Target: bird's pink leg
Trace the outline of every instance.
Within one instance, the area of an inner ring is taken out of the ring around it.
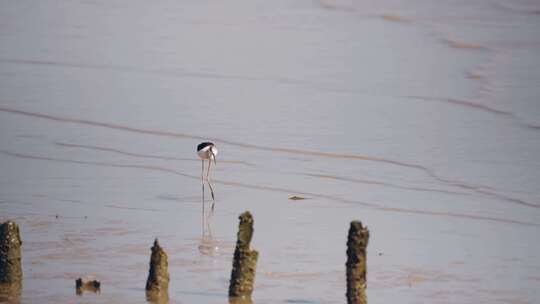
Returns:
[[[209,164],[207,174],[207,181],[209,182],[210,181],[209,176],[211,165],[211,159],[209,159]]]
[[[215,198],[213,188],[211,184],[209,176],[211,164],[212,159],[209,159],[209,164],[207,174],[207,181],[211,191],[211,195],[213,200],[212,208],[212,212],[214,210]]]
[[[201,182],[202,188],[202,233],[204,237],[205,231],[205,204],[204,185],[204,160],[202,160]]]

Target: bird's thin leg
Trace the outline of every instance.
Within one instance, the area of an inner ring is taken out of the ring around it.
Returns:
[[[201,182],[204,183],[204,160],[205,159],[201,160],[202,165],[201,178]]]
[[[213,188],[209,180],[208,183],[208,184],[211,191],[212,200],[213,200],[211,208],[211,212],[213,213],[215,205],[215,200]]]
[[[214,202],[215,200],[213,188],[210,181],[208,181],[208,184],[211,191],[211,195]]]
[[[204,208],[205,202],[204,191],[205,193],[204,184],[204,160],[202,160],[202,164],[201,179],[202,190],[203,208],[203,216],[204,214]]]
[[[212,233],[211,222],[211,218],[213,214],[214,213],[210,213],[207,219],[207,228],[208,234],[210,241],[212,238]]]
[[[209,182],[210,180],[209,175],[211,167],[211,159],[209,159],[209,163],[207,173],[207,181]]]
[[[202,188],[202,233],[204,237],[205,231],[205,207],[204,182],[204,160],[202,160],[201,182]]]
[[[202,229],[202,236],[206,235],[205,234],[205,208],[204,195],[204,191],[203,189],[203,194],[202,211],[202,218],[201,216],[202,223],[201,221]],[[204,190],[204,185],[203,188]]]
[[[209,162],[207,174],[207,181],[210,188],[213,201],[212,207],[212,211],[213,211],[215,200],[214,194],[209,175],[211,166],[211,162],[212,160],[210,157]]]
[[[211,237],[211,229],[210,227],[211,219],[213,215],[213,207],[212,209],[205,218],[206,222],[206,229],[205,233],[206,231]]]

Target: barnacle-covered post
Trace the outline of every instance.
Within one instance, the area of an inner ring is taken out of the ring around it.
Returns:
[[[12,221],[7,221],[0,225],[0,300],[5,299],[7,300],[17,298],[20,294],[22,286],[22,276],[23,276],[21,264],[21,248],[22,242],[18,225]]]
[[[253,234],[253,216],[247,211],[238,216],[240,220],[236,246],[234,254],[233,266],[231,276],[229,290],[229,297],[234,298],[250,298],[252,294],[256,271],[256,267],[258,256],[258,252],[250,249],[250,244]]]
[[[155,302],[166,302],[168,299],[168,286],[169,282],[168,263],[168,258],[166,253],[160,246],[156,237],[151,252],[150,267],[146,287],[146,296],[148,301]]]
[[[366,250],[369,238],[369,231],[367,227],[363,227],[361,221],[352,221],[350,227],[348,235],[347,248],[346,276],[347,278],[347,290],[346,295],[348,304],[367,304],[366,291],[366,264]]]

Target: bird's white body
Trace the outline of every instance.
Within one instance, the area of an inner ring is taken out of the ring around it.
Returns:
[[[202,166],[201,179],[204,180],[203,176],[204,172],[204,161],[208,159],[208,168],[206,176],[206,177],[209,182],[209,176],[210,172],[211,164],[213,161],[215,165],[216,163],[216,157],[218,153],[218,151],[216,147],[213,143],[209,142],[202,142],[204,143],[200,143],[197,147],[197,154],[202,161]]]
[[[198,155],[200,159],[205,160],[212,160],[217,156],[218,152],[217,148],[213,145],[208,145],[210,146],[207,146],[198,151],[197,152]]]

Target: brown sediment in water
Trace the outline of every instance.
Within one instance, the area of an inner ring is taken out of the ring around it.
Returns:
[[[254,250],[250,249],[250,244],[253,234],[253,225],[254,221],[252,215],[247,211],[239,215],[239,226],[237,236],[237,241],[234,255],[228,294],[230,298],[250,299],[253,291],[256,272],[256,268],[258,257],[258,252]]]
[[[319,272],[281,272],[263,271],[265,272],[261,272],[261,274],[267,277],[278,279],[303,278],[318,277],[323,277],[325,273]]]
[[[370,185],[383,186],[397,189],[417,191],[424,192],[434,192],[441,193],[458,195],[471,196],[470,193],[454,191],[440,189],[436,189],[420,187],[416,187],[402,186],[390,183],[372,180],[359,179],[339,176],[328,174],[321,174],[301,173],[302,175],[319,178],[350,182],[354,183]]]
[[[389,207],[380,207],[379,210],[393,212],[404,213],[419,214],[439,216],[452,217],[466,219],[484,220],[489,221],[500,222],[510,224],[518,224],[528,226],[535,226],[540,227],[540,224],[536,223],[522,221],[495,217],[468,214],[460,213],[449,212],[437,211],[433,211],[414,209],[399,208]]]
[[[509,224],[516,224],[528,226],[540,226],[540,224],[536,223],[495,217],[457,213],[442,212],[417,209],[394,208],[374,203],[370,203],[357,200],[346,199],[335,196],[317,193],[301,191],[290,189],[255,185],[231,181],[217,180],[212,180],[216,183],[228,186],[239,187],[258,190],[286,193],[296,193],[316,198],[321,198],[343,203],[360,205],[382,211],[429,215],[451,217],[499,222]],[[176,170],[157,166],[137,165],[123,165],[111,163],[81,161],[40,156],[31,155],[0,150],[3,154],[26,159],[44,160],[78,164],[83,165],[100,166],[118,168],[140,169],[165,172],[193,179],[199,180],[201,176],[186,174]],[[478,189],[472,186],[459,185],[467,189]],[[532,207],[537,205],[531,204]]]
[[[192,202],[198,202],[200,201],[200,197],[198,196],[176,196],[165,194],[160,194],[155,197],[155,198],[159,200],[168,201],[172,201],[181,203]]]
[[[445,271],[440,270],[419,268],[411,267],[402,267],[403,274],[400,278],[401,282],[408,285],[425,282],[449,282],[453,281],[462,282],[476,282],[480,279],[469,277],[465,277]]]
[[[57,223],[55,222],[57,221],[49,220],[38,220],[30,222],[26,225],[29,226],[26,228],[30,228],[34,230],[41,230],[46,229],[51,226]]]
[[[118,168],[141,169],[169,173],[188,178],[198,180],[200,180],[200,176],[186,174],[180,171],[159,166],[145,165],[137,165],[119,164],[103,162],[96,162],[66,159],[31,155],[20,153],[12,152],[4,150],[0,150],[0,153],[11,156],[25,159],[29,159],[51,161],[65,163],[70,163],[82,165],[97,166]],[[219,184],[246,188],[251,189],[277,192],[288,193],[296,193],[300,195],[304,195],[335,200],[332,196],[302,191],[299,191],[292,189],[255,185],[238,182],[219,180],[214,179],[213,182]],[[355,203],[370,207],[376,207],[379,205],[356,201],[351,201]]]
[[[531,7],[529,8],[525,8],[513,7],[509,5],[508,6],[506,2],[490,2],[491,6],[495,8],[506,12],[510,12],[519,14],[528,15],[530,14],[535,15],[540,14],[540,9]],[[511,3],[513,2],[509,2],[507,3]]]
[[[512,112],[505,111],[494,108],[481,104],[470,101],[451,98],[440,98],[436,97],[418,96],[403,96],[406,98],[421,100],[427,101],[431,101],[442,102],[451,104],[480,110],[494,114],[505,116],[512,118],[516,118]]]
[[[248,149],[252,149],[280,153],[307,155],[311,156],[329,158],[378,162],[422,171],[439,182],[455,185],[460,182],[450,181],[437,175],[430,169],[421,165],[377,157],[365,156],[353,154],[345,154],[297,149],[274,147],[263,146],[243,143],[220,139],[212,138],[211,141],[221,143],[232,145]],[[124,131],[142,134],[179,138],[187,138],[203,140],[207,140],[207,138],[189,134],[165,131],[137,128],[118,124],[106,123],[74,118],[64,117],[26,111],[4,107],[0,107],[0,112],[15,114],[26,116],[40,118],[60,122],[86,125],[109,128]],[[426,100],[442,101],[484,110],[492,113],[515,117],[512,113],[502,111],[466,101],[462,101],[451,99],[442,99],[418,96],[406,96],[404,97]],[[482,188],[490,188],[483,185]]]
[[[245,148],[281,153],[296,154],[338,159],[346,159],[378,162],[419,170],[438,181],[451,186],[455,186],[466,189],[481,188],[496,190],[492,188],[484,185],[478,186],[471,186],[459,181],[455,181],[440,177],[430,169],[424,166],[389,159],[351,154],[344,154],[305,150],[262,146],[236,142],[215,138],[211,140],[216,142],[233,145]],[[115,124],[111,124],[71,118],[66,118],[49,115],[18,110],[0,107],[0,112],[4,112],[52,120],[61,122],[85,124],[94,126],[105,127],[125,131],[153,135],[182,138],[201,139],[205,139],[203,137],[189,134],[137,128]],[[448,98],[437,98],[421,96],[404,96],[407,98],[411,98],[423,100],[445,102],[453,104],[483,110],[495,114],[507,116],[516,119],[515,115],[510,112],[500,110],[473,102]],[[85,148],[93,148],[107,150],[111,151],[116,149],[105,147],[99,147],[85,146]],[[524,124],[531,129],[540,129],[540,126]],[[237,163],[243,163],[247,165],[254,165],[240,161],[229,161],[225,160],[224,162]],[[130,154],[137,154],[130,152],[122,151],[118,150],[118,152]]]
[[[376,181],[368,180],[364,180],[337,176],[326,174],[303,174],[303,175],[315,177],[324,178],[363,184],[385,186],[400,189],[425,192],[433,192],[467,196],[472,196],[472,193],[461,192],[438,189],[434,189],[421,187],[409,187]],[[511,203],[534,208],[540,208],[540,205],[528,202],[524,200],[503,195],[486,189],[496,190],[487,186],[485,190],[483,186],[473,186],[450,180],[444,180],[446,184],[459,188],[468,190],[480,195]]]
[[[156,159],[165,160],[171,160],[192,161],[201,161],[194,158],[181,158],[164,156],[156,155],[143,154],[139,153],[129,152],[117,149],[105,147],[87,145],[75,144],[59,142],[54,142],[54,145],[70,148],[75,148],[91,150],[98,151],[107,152],[111,152],[122,155],[135,157],[142,158]]]
[[[372,272],[374,278],[371,282],[371,286],[377,288],[396,288],[408,286],[409,287],[415,287],[415,285],[426,283],[446,283],[450,282],[471,283],[476,283],[482,281],[482,279],[478,277],[462,275],[459,275],[445,271],[433,269],[408,267],[402,267],[395,269],[389,270],[378,270]],[[450,264],[457,267],[464,264]]]
[[[94,230],[97,235],[123,236],[132,234],[140,232],[140,231],[133,229],[129,229],[125,227],[101,227]]]
[[[467,72],[466,74],[469,79],[478,80],[484,79],[484,75],[481,74],[477,72],[469,71],[471,72]]]
[[[393,14],[384,14],[380,16],[385,20],[394,22],[407,23],[412,22],[412,20],[408,18],[399,15]]]
[[[278,83],[276,84],[305,87],[316,90],[325,91],[349,92],[356,93],[357,91],[348,89],[334,88],[328,87],[326,83],[320,83],[303,79],[298,79],[283,77],[269,77],[244,75],[224,74],[205,72],[192,72],[183,70],[151,69],[146,69],[135,66],[109,65],[79,62],[59,61],[32,59],[10,58],[0,58],[0,63],[20,64],[24,65],[45,66],[68,68],[96,70],[105,70],[109,71],[135,73],[161,76],[175,78],[188,78],[209,79],[239,81],[264,82]]]
[[[463,42],[447,38],[443,40],[450,46],[450,47],[458,49],[467,49],[478,50],[485,49],[485,47],[477,44]]]
[[[341,6],[337,3],[335,1],[325,0],[319,0],[318,2],[321,8],[331,10],[347,11],[351,11],[352,9],[353,8],[342,6]]]
[[[316,198],[320,198],[342,203],[360,205],[382,211],[428,215],[451,217],[499,222],[509,224],[516,224],[528,226],[540,226],[540,224],[536,223],[495,217],[446,212],[431,211],[418,209],[393,208],[374,203],[370,203],[357,200],[346,199],[335,196],[283,188],[255,185],[231,181],[217,180],[213,180],[214,183],[257,190],[285,193],[296,193]],[[176,170],[157,166],[139,165],[124,165],[111,163],[82,161],[31,155],[12,152],[0,149],[0,153],[11,156],[26,159],[44,160],[51,161],[84,165],[100,166],[118,168],[142,169],[169,173],[193,179],[200,180],[200,176],[186,174]],[[458,185],[467,189],[478,189],[473,186]]]
[[[147,129],[133,127],[112,123],[99,122],[90,120],[66,117],[52,115],[26,111],[4,107],[0,107],[0,112],[8,113],[44,119],[59,122],[86,125],[107,128],[134,133],[176,138],[186,138],[202,140],[208,140],[219,143],[227,144],[249,149],[292,154],[309,155],[313,156],[340,159],[350,159],[379,162],[426,171],[428,169],[420,165],[406,163],[399,161],[376,157],[365,156],[352,154],[345,154],[326,152],[305,150],[286,148],[262,146],[237,142],[215,138],[208,138],[184,133]]]
[[[513,112],[502,110],[472,101],[458,99],[452,98],[444,98],[421,96],[414,96],[402,96],[405,98],[427,101],[432,101],[446,103],[466,107],[473,109],[484,111],[484,112],[506,117],[514,121],[522,127],[533,130],[540,130],[540,125],[537,125],[525,122],[519,119]],[[447,180],[434,174],[430,169],[426,168],[426,172],[431,176],[436,179],[442,182]],[[479,75],[480,79],[484,76]],[[468,74],[471,75],[477,75],[475,74]]]
[[[446,102],[457,105],[465,106],[466,107],[478,109],[493,113],[494,114],[503,115],[512,117],[516,117],[513,113],[506,111],[496,109],[488,106],[473,102],[470,101],[451,98],[447,98]]]
[[[491,187],[481,186],[473,186],[465,184],[455,181],[444,179],[447,184],[457,187],[470,190],[476,193],[481,194],[488,197],[498,199],[498,200],[520,205],[533,208],[540,208],[540,204],[531,203],[521,199],[515,198],[500,194],[495,192],[497,190]]]
[[[104,205],[104,207],[118,209],[133,210],[148,211],[153,212],[157,212],[161,211],[161,210],[149,208],[131,207],[126,206],[112,205]]]
[[[168,160],[183,161],[187,161],[200,162],[200,159],[192,158],[182,158],[166,156],[146,154],[139,153],[122,150],[108,147],[87,145],[66,143],[60,142],[54,142],[55,145],[63,147],[84,149],[96,151],[109,152],[132,157],[152,159]],[[255,165],[244,161],[226,160],[220,160],[220,163],[238,164],[242,164],[250,166],[254,166]]]
[[[540,130],[540,125],[526,124],[527,127],[534,130]]]
[[[147,245],[143,244],[123,244],[122,246],[115,248],[114,253],[118,255],[124,255],[128,254],[133,255],[142,255],[146,256],[147,254]]]
[[[65,123],[78,124],[112,129],[135,133],[171,137],[180,138],[205,139],[205,138],[197,136],[175,132],[171,132],[138,128],[112,123],[99,122],[90,120],[58,116],[40,113],[25,111],[16,109],[12,109],[4,107],[0,107],[0,112],[15,114],[38,118],[59,122]]]

